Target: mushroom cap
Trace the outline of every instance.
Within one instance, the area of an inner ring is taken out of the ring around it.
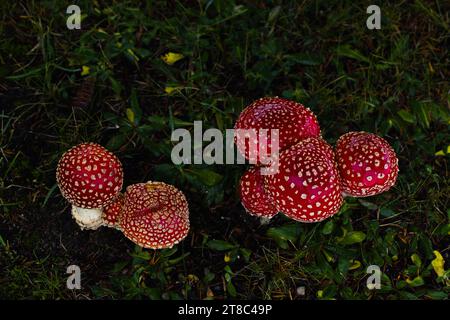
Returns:
[[[249,214],[261,217],[271,218],[275,216],[278,212],[264,187],[264,180],[259,167],[252,167],[244,173],[240,180],[239,189],[240,196],[242,205]]]
[[[267,144],[267,154],[271,155],[271,138],[270,129],[278,129],[279,141],[279,151],[283,150],[295,144],[304,138],[311,137],[320,136],[320,128],[316,118],[312,111],[301,104],[287,99],[275,97],[267,97],[256,100],[242,111],[235,124],[235,142],[240,153],[247,159],[254,163],[261,164],[262,160],[259,154],[259,144],[262,144],[262,150]],[[236,129],[255,129],[257,141],[249,141],[245,134]],[[260,140],[258,134],[263,129],[268,129],[267,137],[264,141]],[[250,144],[255,147],[250,149]]]
[[[103,221],[103,225],[114,228],[119,228],[119,218],[122,212],[125,200],[124,196],[121,192],[118,195],[111,204],[107,205],[103,210],[102,217]]]
[[[340,174],[342,191],[347,195],[358,197],[363,197],[375,195],[385,191],[392,187],[395,183],[398,175],[398,159],[395,152],[386,140],[374,134],[362,132],[350,132],[343,135],[338,139],[335,149],[337,165]]]
[[[63,196],[73,205],[83,208],[101,208],[111,203],[121,190],[123,182],[123,174],[122,165],[118,158],[112,153],[100,145],[93,143],[83,143],[69,149],[60,159],[57,167],[56,174],[57,182]]]
[[[189,229],[189,212],[187,200],[182,192],[173,186],[160,182],[149,182],[145,183],[140,183],[128,186],[125,195],[125,202],[123,210],[119,220],[120,227],[125,236],[135,243],[145,248],[158,249],[171,248],[187,236]]]
[[[339,181],[338,171],[334,160],[332,147],[326,143],[323,139],[316,137],[311,137],[304,140],[284,151],[280,155],[278,172],[264,176],[266,189],[275,203],[276,208],[287,216],[295,220],[303,222],[319,222],[333,215],[338,212],[343,202]]]

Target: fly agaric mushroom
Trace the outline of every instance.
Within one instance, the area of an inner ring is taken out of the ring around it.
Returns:
[[[187,200],[181,191],[170,185],[160,182],[149,182],[145,183],[140,183],[128,186],[125,195],[125,203],[122,213],[119,218],[119,224],[121,229],[125,236],[135,243],[145,248],[157,249],[170,248],[179,242],[187,236],[189,229],[189,213]]]
[[[264,179],[262,175],[259,167],[253,167],[245,172],[240,181],[240,192],[241,202],[243,206],[249,214],[270,219],[276,215],[278,211],[274,206],[268,194],[264,188]]]
[[[339,182],[339,178],[331,146],[320,138],[315,137],[311,137],[304,140],[284,151],[280,155],[278,172],[264,176],[266,189],[275,203],[276,208],[287,216],[295,220],[303,222],[319,222],[333,215],[338,212],[343,202]]]
[[[111,203],[119,193],[122,187],[123,179],[123,173],[121,163],[116,156],[100,145],[93,143],[82,143],[70,149],[63,155],[59,161],[56,172],[57,183],[64,198],[72,204],[72,215],[82,229],[96,229],[103,224],[102,214],[103,208]]]
[[[115,228],[120,230],[119,222],[119,218],[123,208],[125,200],[124,196],[121,192],[119,194],[112,203],[104,208],[102,216],[103,221],[103,225],[110,227]]]
[[[256,100],[242,111],[234,127],[236,131],[235,138],[235,142],[239,151],[245,158],[258,165],[263,162],[262,156],[259,152],[265,148],[268,155],[272,153],[270,129],[278,129],[279,148],[281,151],[295,144],[304,138],[311,137],[320,136],[320,128],[315,116],[310,110],[299,103],[285,99],[276,97],[267,97]],[[264,128],[268,130],[266,138],[259,135]],[[256,135],[250,139],[250,129],[255,130]]]
[[[395,184],[398,174],[398,160],[395,152],[386,140],[374,134],[363,132],[349,132],[340,137],[336,144],[336,159],[341,180],[341,186],[345,196],[364,197],[378,194],[387,190]]]

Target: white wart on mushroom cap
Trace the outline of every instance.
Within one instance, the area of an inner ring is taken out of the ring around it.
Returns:
[[[267,150],[268,155],[272,154],[270,129],[278,129],[279,149],[283,150],[295,144],[304,138],[311,137],[320,136],[320,128],[316,118],[312,111],[301,104],[290,100],[276,97],[267,97],[256,100],[242,111],[235,125],[235,142],[239,151],[245,158],[258,165],[264,162],[259,150]],[[248,139],[248,132],[238,130],[241,129],[252,129],[256,130],[256,140]],[[268,129],[267,135],[265,140],[259,139],[259,134],[264,129]]]
[[[119,224],[122,231],[126,237],[135,243],[145,248],[158,249],[170,248],[182,240],[187,236],[189,229],[189,212],[187,200],[182,192],[173,186],[160,182],[149,182],[145,183],[140,183],[129,186],[125,194],[125,202],[124,207],[119,219]]]
[[[78,224],[84,229],[95,229],[103,224],[102,215],[103,208],[112,202],[119,193],[122,187],[123,181],[123,172],[121,163],[117,157],[100,145],[93,143],[82,143],[72,148],[63,154],[58,164],[56,172],[57,183],[64,198],[72,204],[72,214]]]
[[[312,137],[301,141],[297,144],[284,151],[280,154],[280,158],[278,172],[264,177],[266,189],[275,203],[276,208],[287,216],[295,220],[303,222],[319,222],[333,215],[338,212],[343,202],[339,181],[338,173],[334,159],[333,151],[330,145],[320,138]]]
[[[239,191],[242,204],[249,214],[270,219],[276,215],[278,211],[273,204],[273,200],[269,196],[268,192],[264,189],[264,179],[261,173],[261,169],[258,167],[253,167],[246,171],[241,178],[239,186],[240,186]]]
[[[365,132],[349,132],[340,137],[336,144],[336,159],[341,179],[342,190],[346,196],[363,197],[375,195],[388,190],[395,184],[398,174],[398,159],[394,151],[387,141],[377,135]]]

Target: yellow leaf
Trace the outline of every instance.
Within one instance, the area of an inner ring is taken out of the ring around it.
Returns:
[[[166,86],[165,89],[164,89],[167,94],[171,94],[172,93],[176,90],[178,90],[178,88],[176,87]]]
[[[432,265],[434,270],[439,277],[443,276],[445,272],[444,266],[445,262],[445,261],[440,253],[436,250],[433,251],[433,252],[436,257],[432,262]]]
[[[192,274],[189,274],[187,278],[189,283],[195,283],[199,281],[199,279],[196,275]]]
[[[214,294],[212,290],[208,287],[207,290],[207,297],[214,297]]]
[[[162,56],[161,57],[161,58],[166,64],[171,65],[172,65],[178,61],[184,58],[184,55],[177,53],[169,52]]]
[[[81,76],[84,76],[89,74],[90,72],[90,67],[86,66],[82,66]]]
[[[352,264],[349,268],[349,270],[354,270],[360,268],[361,264],[360,261],[356,260],[354,260],[353,259]]]
[[[131,108],[127,108],[126,111],[126,115],[128,119],[131,123],[134,123],[135,116],[133,110]]]
[[[317,290],[317,296],[318,298],[322,298],[323,296],[323,290],[319,290],[318,292]]]
[[[447,150],[447,154],[450,154],[450,145],[448,145],[447,148],[446,152]]]
[[[323,253],[328,262],[334,262],[334,259],[332,255],[327,252],[328,251],[323,250]]]
[[[445,156],[445,154],[443,150],[441,150],[437,152],[436,151],[435,156]]]
[[[129,48],[128,50],[127,48],[127,52],[133,57],[135,61],[139,61],[140,60],[138,56],[135,54],[133,50]]]
[[[228,263],[231,259],[230,255],[229,254],[225,254],[224,258],[224,262]]]

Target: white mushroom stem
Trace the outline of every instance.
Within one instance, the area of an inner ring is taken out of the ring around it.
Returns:
[[[274,217],[267,217],[263,216],[261,217],[260,218],[260,224],[263,225],[267,225],[273,220],[270,220]]]
[[[82,230],[87,229],[91,230],[95,230],[103,225],[103,220],[102,216],[103,210],[100,208],[95,208],[89,209],[77,207],[72,204],[72,215],[75,220]]]

